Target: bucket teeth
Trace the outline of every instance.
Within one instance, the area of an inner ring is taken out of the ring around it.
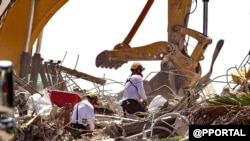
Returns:
[[[123,65],[125,63],[127,63],[127,61],[113,60],[108,51],[104,51],[102,52],[97,56],[96,61],[96,67],[106,68],[113,69],[111,68],[117,69]]]

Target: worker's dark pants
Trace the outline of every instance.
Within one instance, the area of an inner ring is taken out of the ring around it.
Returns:
[[[128,99],[123,101],[121,106],[122,106],[124,114],[124,116],[126,116],[126,112],[129,114],[134,114],[137,112],[146,112],[145,107],[143,107],[141,103],[140,103],[136,100],[132,99]],[[137,115],[137,116],[141,117],[145,117],[145,115],[140,115],[139,113],[135,115]]]

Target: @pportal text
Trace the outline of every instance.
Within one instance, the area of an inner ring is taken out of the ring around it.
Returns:
[[[242,132],[244,131],[241,129],[195,129],[193,132],[193,136],[196,138],[200,138],[204,136],[233,136],[231,137],[238,136],[246,136],[246,134]]]

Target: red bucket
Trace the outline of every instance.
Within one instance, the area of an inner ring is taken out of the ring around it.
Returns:
[[[70,92],[62,91],[55,90],[51,90],[47,92],[51,93],[50,94],[50,98],[52,103],[55,104],[60,107],[64,106],[69,103],[73,104],[71,105],[73,106],[77,103],[81,101],[82,100],[80,96],[78,95],[80,94]]]

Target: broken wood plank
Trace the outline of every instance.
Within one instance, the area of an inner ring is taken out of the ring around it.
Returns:
[[[104,85],[106,82],[107,81],[101,78],[95,77],[85,73],[77,71],[78,70],[73,70],[69,68],[63,66],[57,65],[56,68],[57,71],[62,71],[68,74],[84,79],[98,84]]]

